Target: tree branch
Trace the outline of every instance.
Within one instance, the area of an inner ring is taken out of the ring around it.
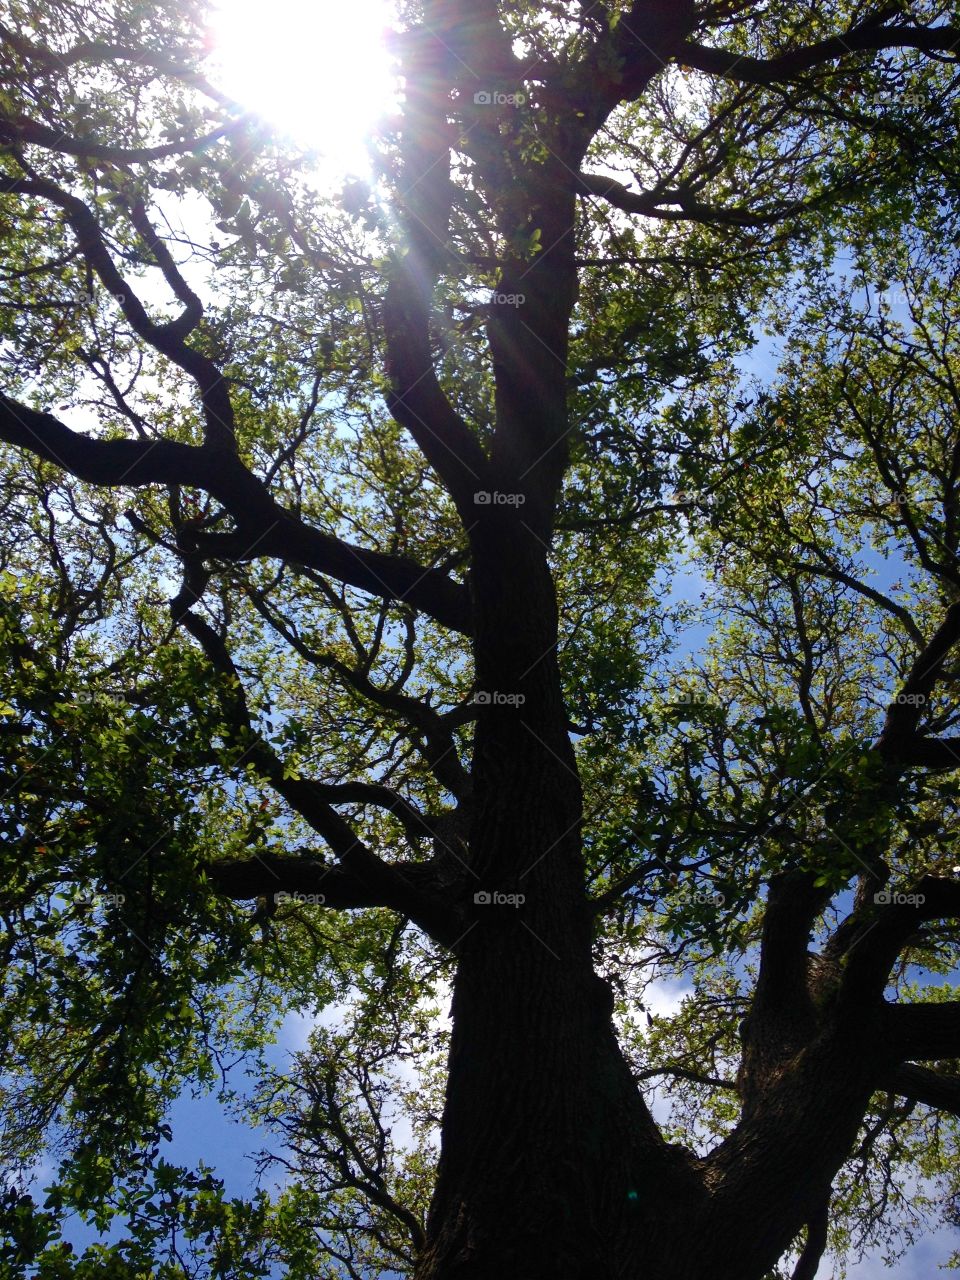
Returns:
[[[580,172],[576,179],[578,194],[600,197],[623,211],[669,221],[694,221],[702,224],[741,227],[765,227],[811,211],[837,199],[842,192],[838,189],[832,189],[808,201],[792,201],[779,208],[757,212],[711,205],[695,199],[681,189],[672,189],[654,192],[634,192],[618,181],[603,175]]]
[[[885,1058],[898,1064],[915,1059],[926,1061],[960,1057],[960,1000],[938,1003],[888,1004],[883,1007],[879,1039]]]
[[[808,983],[808,948],[810,932],[817,915],[829,897],[829,891],[815,885],[813,873],[795,870],[775,875],[770,881],[761,937],[760,966],[751,1008],[742,1025],[743,1056],[739,1082],[745,1112],[755,1104],[767,1079],[780,1063],[807,1043],[815,1030],[817,1018]]]
[[[910,48],[929,53],[954,53],[960,45],[960,29],[949,27],[883,26],[873,17],[843,33],[806,47],[790,50],[771,59],[759,59],[691,42],[681,46],[677,59],[679,63],[697,70],[747,83],[765,86],[788,83],[804,72],[820,67],[854,53],[899,48]]]
[[[829,1195],[827,1195],[818,1211],[811,1216],[807,1224],[807,1238],[803,1249],[792,1274],[792,1280],[815,1280],[819,1265],[828,1242],[829,1213]]]
[[[235,561],[274,556],[305,565],[378,597],[407,603],[449,628],[469,634],[473,626],[467,590],[441,572],[406,558],[361,548],[305,524],[275,501],[261,481],[236,458],[219,457],[205,449],[167,440],[100,440],[75,432],[50,414],[39,412],[0,393],[0,440],[28,450],[85,481],[106,486],[183,485],[206,491],[219,500],[239,526],[235,533],[197,537],[196,545],[206,555]]]
[[[231,454],[236,454],[234,414],[227,380],[213,361],[184,341],[184,334],[194,327],[203,313],[199,301],[182,280],[168,252],[149,228],[144,211],[138,230],[146,235],[146,241],[177,297],[184,302],[184,311],[178,319],[168,323],[155,324],[131,286],[117,269],[96,219],[84,202],[51,182],[33,177],[23,179],[5,178],[0,185],[0,193],[27,195],[46,200],[63,210],[83,255],[106,289],[112,293],[130,326],[140,338],[169,359],[191,377],[199,390],[205,423],[205,436],[209,445]]]
[[[829,563],[819,565],[803,561],[794,561],[791,566],[796,572],[824,577],[828,579],[842,584],[873,602],[897,619],[917,644],[922,646],[925,642],[922,633],[908,610],[877,589]],[[818,550],[814,546],[810,550]]]
[[[660,1076],[668,1076],[674,1079],[687,1081],[725,1090],[736,1093],[738,1088],[736,1081],[723,1078],[670,1064],[665,1066],[645,1070],[635,1074],[635,1078],[639,1081],[650,1079]]]
[[[923,877],[903,893],[880,889],[878,880],[874,892],[858,895],[858,906],[837,928],[824,950],[825,962],[838,966],[842,973],[838,1000],[846,1008],[860,1007],[864,1000],[880,999],[892,968],[902,949],[926,921],[960,917],[960,881],[929,875]]]
[[[61,52],[33,42],[0,23],[0,40],[11,48],[26,62],[33,62],[46,73],[60,75],[77,64],[97,65],[114,62],[129,62],[132,67],[146,68],[194,87],[221,105],[229,106],[233,100],[216,88],[194,68],[166,55],[141,47],[131,47],[118,42],[98,41],[83,41]]]
[[[880,1087],[890,1092],[938,1110],[960,1116],[960,1076],[948,1075],[907,1061],[884,1077]]]
[[[418,42],[410,44],[404,62],[407,86],[401,137],[401,152],[397,197],[408,252],[396,258],[383,302],[382,319],[390,387],[385,400],[392,416],[409,433],[453,499],[467,527],[475,517],[472,493],[484,487],[488,464],[481,445],[445,395],[435,371],[430,340],[430,316],[434,284],[446,257],[453,189],[450,174],[450,135],[447,123],[452,73],[452,53],[470,22],[469,6],[433,2],[425,6],[425,23]]]
[[[940,675],[943,664],[952,648],[960,642],[960,601],[949,606],[941,624],[915,660],[895,700],[887,709],[884,726],[877,741],[877,749],[890,763],[915,764],[930,763],[937,768],[952,768],[960,764],[960,760],[953,755],[949,741],[929,741],[916,732],[919,720]]]
[[[248,594],[258,612],[298,654],[313,665],[332,671],[344,685],[375,705],[405,720],[422,734],[422,741],[418,744],[437,780],[458,799],[465,800],[471,792],[471,778],[461,762],[452,731],[453,721],[439,713],[425,701],[395,689],[385,689],[375,684],[364,667],[355,668],[342,661],[332,653],[317,651],[305,642],[294,627],[273,612],[262,593],[250,588]]]
[[[251,117],[241,115],[219,125],[206,133],[150,147],[125,147],[99,142],[87,136],[75,137],[22,116],[16,118],[0,117],[0,141],[17,145],[32,145],[84,159],[101,160],[112,165],[147,163],[202,149],[245,128]]]
[[[249,763],[330,846],[349,879],[350,888],[369,896],[361,905],[378,905],[400,911],[436,940],[451,943],[463,932],[459,914],[455,910],[431,872],[425,873],[421,864],[390,864],[381,859],[359,837],[348,822],[332,807],[331,799],[343,798],[341,788],[289,776],[279,757],[253,727],[241,681],[223,638],[204,620],[190,610],[206,584],[203,569],[186,558],[184,586],[170,605],[172,621],[186,630],[198,642],[214,669],[230,680],[230,693],[221,701],[227,725],[244,763]],[[380,799],[386,788],[375,788]]]
[[[239,900],[264,898],[277,904],[279,893],[295,898],[299,895],[316,900],[316,905],[339,910],[386,908],[396,910],[437,940],[449,946],[462,930],[449,911],[436,912],[426,909],[425,902],[435,882],[435,864],[431,861],[406,865],[401,871],[387,863],[381,864],[389,871],[397,873],[393,884],[371,883],[369,878],[318,858],[281,856],[265,853],[249,858],[210,863],[205,869],[207,876],[224,896]]]
[[[657,74],[678,54],[696,21],[696,7],[692,0],[635,0],[628,11],[620,14],[615,26],[611,27],[608,15],[602,14],[602,33],[576,68],[572,89],[568,89],[573,105],[582,108],[591,131],[595,131],[619,102],[637,100]],[[561,74],[569,85],[570,73],[565,66]]]

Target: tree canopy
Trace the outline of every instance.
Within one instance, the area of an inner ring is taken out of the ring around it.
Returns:
[[[0,12],[0,792],[0,1274],[4,1277],[337,1277],[812,1280],[826,1252],[838,1268],[870,1249],[892,1258],[934,1224],[958,1225],[960,802],[960,173],[959,17],[951,4],[702,0],[551,4],[450,0],[398,3],[390,45],[400,79],[398,106],[371,143],[372,173],[331,182],[308,153],[222,93],[198,0],[3,0]],[[182,1168],[166,1155],[171,1101],[192,1086],[266,1127],[265,1190],[235,1199],[212,1168]],[[281,1066],[267,1049],[286,1015],[321,1013],[305,1049]],[[73,1214],[109,1233],[83,1252],[64,1242]],[[30,1172],[54,1156],[58,1172],[42,1192]],[[665,980],[683,997],[669,1010],[655,1002]]]

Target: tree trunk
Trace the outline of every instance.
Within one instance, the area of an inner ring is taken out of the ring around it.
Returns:
[[[804,1225],[820,1214],[834,1174],[848,1152],[871,1092],[869,1072],[849,1073],[850,1037],[871,1034],[841,1018],[836,1028],[771,1059],[743,1125],[707,1161],[663,1142],[619,1048],[613,1026],[611,991],[594,972],[581,845],[581,793],[564,711],[556,652],[557,617],[553,585],[541,544],[515,512],[489,509],[478,522],[471,584],[475,600],[477,689],[482,700],[475,737],[470,924],[458,943],[450,1058],[439,1173],[416,1280],[598,1280],[762,1280]]]
[[[455,1280],[493,1276],[522,1280],[582,1280],[635,1274],[636,1242],[657,1185],[668,1176],[678,1196],[690,1181],[683,1158],[660,1140],[618,1047],[611,1022],[612,992],[594,973],[580,843],[581,792],[565,722],[556,657],[556,608],[545,556],[514,514],[491,512],[472,581],[478,608],[477,687],[489,699],[480,712],[474,746],[475,810],[471,843],[475,895],[469,929],[459,944],[441,1164],[418,1280]]]
[[[545,253],[504,266],[500,288],[524,303],[497,313],[489,329],[497,386],[497,440],[487,473],[501,499],[479,504],[470,531],[476,694],[479,704],[474,745],[468,925],[454,948],[458,958],[440,1165],[417,1280],[762,1280],[805,1223],[819,1214],[870,1094],[869,1085],[859,1080],[832,1091],[829,1076],[844,1059],[828,1046],[778,1057],[756,1083],[771,1105],[744,1137],[730,1140],[711,1163],[664,1143],[620,1050],[612,1023],[612,992],[595,974],[581,844],[582,794],[569,735],[557,657],[557,605],[546,550],[566,454],[566,336],[576,288],[572,195],[538,197],[530,226],[542,231]],[[824,1143],[819,1133],[834,1101],[833,1136]],[[813,1079],[820,1088],[813,1101],[805,1091]]]

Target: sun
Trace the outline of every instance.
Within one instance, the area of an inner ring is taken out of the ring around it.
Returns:
[[[220,0],[211,18],[212,53],[218,68],[217,85],[248,110],[254,111],[297,142],[318,151],[325,167],[361,175],[368,172],[367,141],[378,120],[396,106],[397,93],[395,72],[386,48],[385,33],[397,18],[389,0],[350,0],[346,4],[298,0]]]

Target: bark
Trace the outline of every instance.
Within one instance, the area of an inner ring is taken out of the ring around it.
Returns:
[[[703,1160],[664,1141],[621,1054],[612,1025],[610,992],[593,971],[580,842],[581,796],[565,718],[555,652],[557,606],[540,541],[513,512],[492,513],[478,534],[473,573],[478,689],[491,697],[478,718],[474,755],[473,892],[506,895],[506,901],[467,904],[470,922],[459,943],[447,1095],[438,1181],[415,1280],[467,1280],[504,1276],[536,1280],[592,1280],[599,1275],[633,1280],[762,1280],[804,1229],[807,1233],[806,1272],[811,1274],[832,1179],[854,1145],[857,1130],[883,1070],[889,1019],[879,991],[851,1006],[841,985],[806,957],[807,935],[823,895],[804,875],[784,876],[771,889],[762,977],[745,1033],[742,1119],[727,1139]]]
[[[688,1163],[661,1140],[618,1049],[611,1022],[612,993],[594,973],[580,845],[581,793],[565,724],[555,653],[556,604],[542,546],[514,514],[492,513],[474,574],[478,624],[478,689],[491,697],[478,719],[474,760],[476,799],[471,844],[474,871],[471,893],[522,895],[522,903],[470,902],[470,923],[459,945],[441,1164],[418,1280],[489,1276],[573,1278],[632,1274],[630,1258],[657,1187],[669,1178],[679,1198],[696,1190]]]

